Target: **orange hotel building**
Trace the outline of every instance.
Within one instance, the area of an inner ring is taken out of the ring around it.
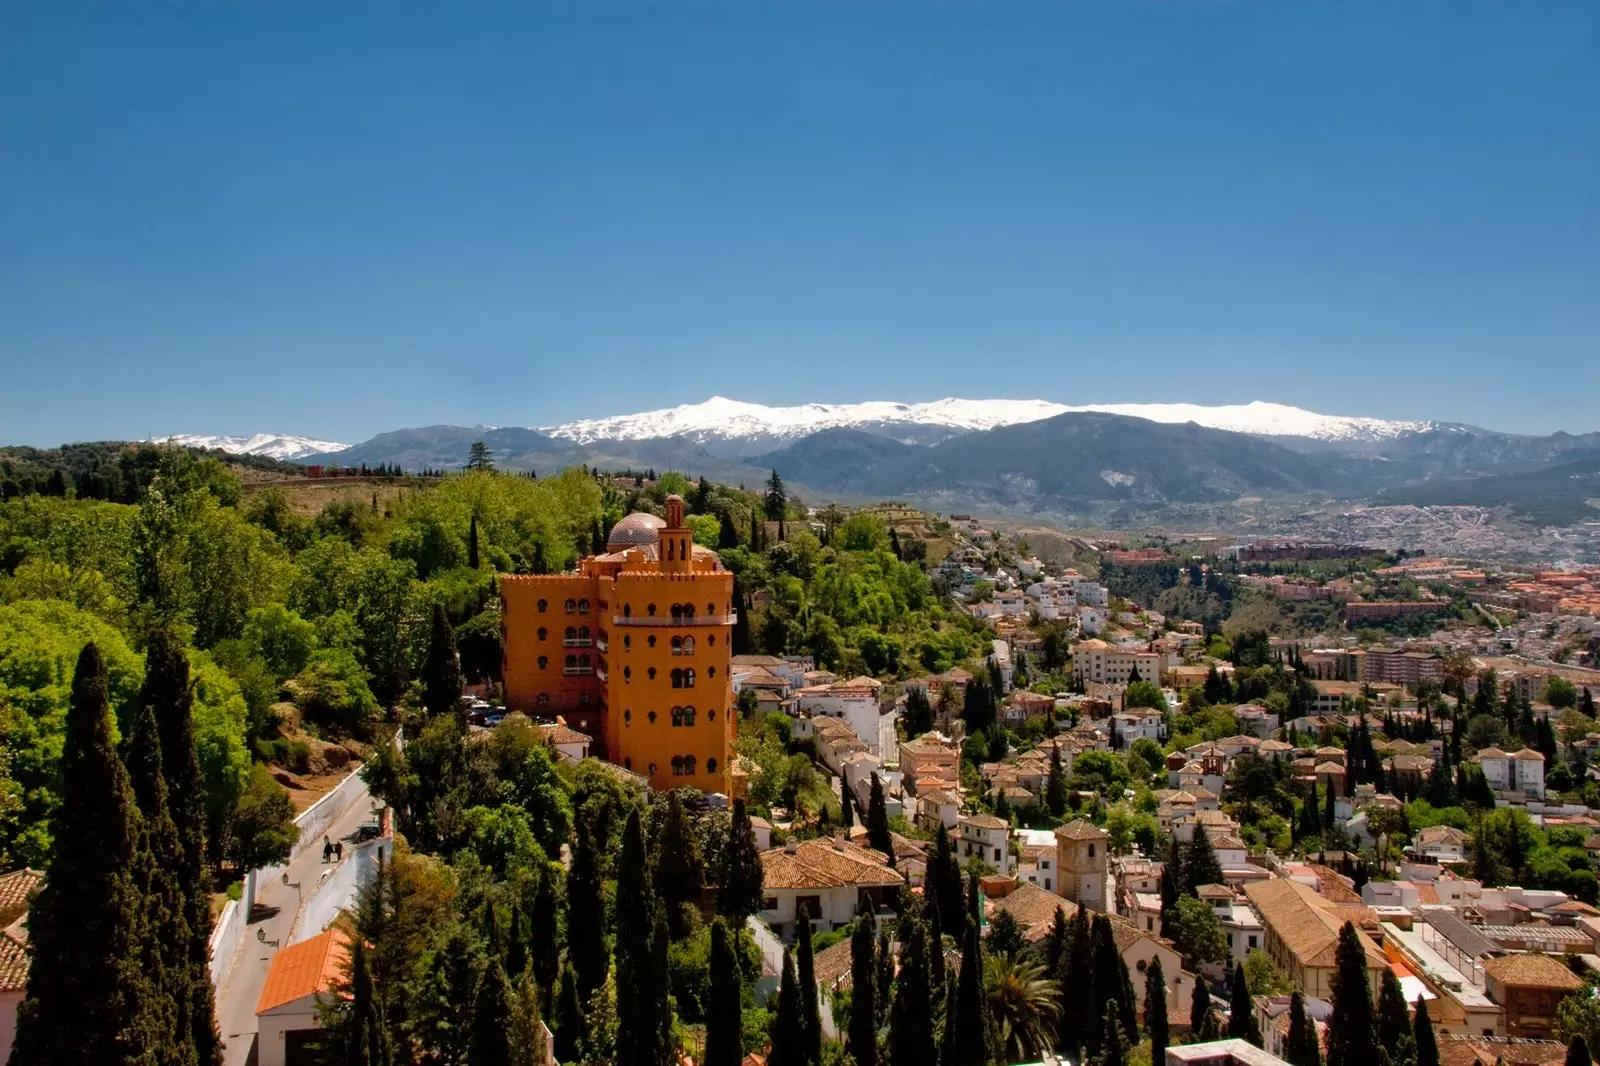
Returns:
[[[695,545],[684,519],[684,501],[676,495],[667,498],[667,520],[640,512],[625,517],[610,531],[606,554],[584,558],[575,572],[557,575],[502,575],[503,673],[507,708],[541,716],[559,714],[573,727],[593,737],[595,753],[648,779],[652,788],[692,787],[731,795],[732,747],[737,722],[730,675],[734,580],[713,551]]]

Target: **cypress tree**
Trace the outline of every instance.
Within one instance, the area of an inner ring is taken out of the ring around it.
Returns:
[[[542,1059],[538,1057],[541,1047],[543,1035],[541,1029],[542,1013],[540,1004],[543,995],[533,975],[532,969],[523,971],[513,997],[510,1036],[513,1066],[542,1066]]]
[[[1081,988],[1086,984],[1092,984],[1092,936],[1086,908],[1078,907],[1074,912],[1068,949],[1063,952],[1061,964],[1054,976],[1061,988]],[[1058,1047],[1070,1057],[1076,1057],[1078,1050],[1092,1042],[1089,1030],[1093,1024],[1093,999],[1090,994],[1068,996],[1060,1014]]]
[[[73,680],[61,760],[61,801],[51,820],[53,847],[44,885],[30,908],[29,931],[32,959],[26,995],[19,1007],[11,1066],[85,1066],[138,1061],[160,1040],[149,1023],[148,999],[151,992],[142,970],[143,904],[135,878],[140,818],[128,776],[112,745],[106,668],[96,645],[88,643],[79,655]]]
[[[1574,1036],[1569,1045],[1565,1059],[1565,1066],[1591,1066],[1591,1058],[1583,1035]]]
[[[1124,1035],[1117,1021],[1118,1012],[1114,1003],[1108,1001],[1105,1005],[1105,1016],[1103,1037],[1101,1042],[1102,1052],[1098,1061],[1100,1066],[1125,1066],[1127,1047],[1124,1041]]]
[[[692,925],[689,908],[697,904],[701,896],[704,878],[703,866],[698,843],[688,823],[677,790],[669,793],[667,807],[656,846],[655,883],[667,913],[670,935],[675,941],[691,933]]]
[[[743,1027],[740,968],[732,937],[724,921],[719,918],[712,923],[708,999],[706,1015],[706,1042],[703,1066],[740,1066],[743,1057],[742,1044]]]
[[[149,1049],[156,1063],[191,1064],[196,1062],[188,1010],[191,1004],[189,987],[187,903],[179,879],[184,853],[169,811],[154,704],[161,697],[159,676],[152,692],[149,672],[131,727],[123,742],[123,759],[141,818],[139,857],[134,879],[144,903],[144,918],[142,971],[150,987],[150,1023],[159,1034],[158,1042]],[[146,669],[162,670],[161,663],[149,662]]]
[[[633,807],[624,830],[622,848],[617,867],[615,948],[617,1001],[617,1066],[671,1066],[674,1056],[668,963],[668,933],[664,913],[651,880],[640,809]]]
[[[434,604],[432,624],[422,676],[423,684],[423,705],[430,715],[455,714],[459,712],[463,683],[455,637],[442,604]]]
[[[542,1010],[553,1010],[552,999],[560,977],[561,948],[559,938],[559,913],[561,904],[558,883],[560,867],[547,862],[540,870],[540,878],[530,913],[531,968],[543,999]]]
[[[512,1054],[509,1040],[511,1020],[511,992],[505,972],[498,957],[491,956],[478,984],[474,1000],[466,1066],[511,1066]]]
[[[1244,968],[1241,964],[1233,968],[1228,1034],[1230,1038],[1242,1039],[1258,1047],[1263,1046],[1259,1024],[1255,1016],[1253,1000],[1250,994]]]
[[[925,872],[924,895],[930,909],[938,913],[940,928],[959,938],[966,921],[965,916],[961,874],[946,827],[941,822],[936,830],[934,852]]]
[[[345,1040],[346,1062],[351,1066],[390,1066],[392,1055],[388,1032],[378,1006],[364,942],[358,936],[352,948],[351,965],[351,1000],[347,1010]]]
[[[1066,812],[1067,798],[1066,779],[1058,745],[1052,745],[1052,750],[1045,795],[1046,807],[1052,817],[1059,818]]]
[[[955,976],[953,973],[947,975],[943,988],[943,1023],[940,1036],[939,1063],[951,1064],[956,1061],[956,1040],[958,1028],[956,1020],[958,1011],[958,983]]]
[[[933,1026],[935,990],[930,983],[926,929],[919,909],[913,905],[905,908],[899,920],[900,966],[894,980],[893,999],[889,1015],[888,1066],[924,1066],[937,1060]]]
[[[1195,895],[1198,887],[1208,884],[1220,884],[1223,880],[1222,870],[1204,826],[1196,826],[1184,859],[1185,889],[1188,895]]]
[[[1322,826],[1323,832],[1331,832],[1335,826],[1335,807],[1336,799],[1334,785],[1330,782],[1324,797],[1324,805],[1322,815]]]
[[[471,514],[469,524],[468,567],[475,571],[480,569],[480,559],[478,521],[476,510]]]
[[[883,789],[878,775],[875,771],[871,776],[871,783],[866,824],[868,843],[870,847],[886,855],[892,867],[894,858]]]
[[[1336,970],[1332,980],[1332,1013],[1329,1024],[1327,1066],[1367,1066],[1378,1061],[1378,1047],[1375,1036],[1371,998],[1364,951],[1358,934],[1351,923],[1346,922],[1341,929],[1335,958]]]
[[[1054,913],[1051,930],[1047,936],[1045,948],[1045,974],[1053,976],[1059,971],[1063,955],[1069,949],[1070,941],[1070,934],[1062,908],[1058,905]]]
[[[812,942],[812,930],[808,909],[802,905],[799,909],[796,937],[796,972],[800,1004],[800,1032],[802,1057],[807,1066],[820,1066],[822,1053],[822,1036]]]
[[[890,1010],[896,966],[888,929],[880,929],[877,945],[877,976],[875,994],[875,1004],[877,1011],[877,1026],[881,1029],[887,1025]]]
[[[1180,841],[1174,835],[1170,841],[1167,859],[1163,865],[1161,885],[1161,916],[1164,930],[1176,911],[1179,897],[1183,894],[1185,884]]]
[[[167,785],[167,805],[183,854],[177,869],[179,887],[185,902],[185,923],[189,934],[185,949],[188,962],[188,1003],[179,1007],[180,1021],[186,1019],[198,1066],[222,1066],[222,1048],[215,1018],[214,991],[210,974],[211,886],[206,857],[206,817],[203,802],[205,793],[199,765],[193,726],[189,666],[182,644],[169,630],[159,629],[151,633],[147,653],[146,678],[142,692],[154,708],[160,744],[162,775]]]
[[[761,910],[763,890],[763,874],[760,857],[744,800],[735,799],[730,826],[730,837],[727,849],[726,868],[718,894],[718,911],[726,918],[740,922]]]
[[[847,1041],[847,1048],[856,1066],[877,1066],[877,1022],[876,955],[873,935],[874,913],[868,898],[864,896],[860,905],[851,941],[851,975],[852,981],[851,1008]]]
[[[584,1030],[585,1022],[577,975],[569,960],[561,970],[560,989],[555,1001],[554,1035],[555,1039],[555,1057],[559,1062],[566,1063],[574,1061],[578,1055],[581,1035]]]
[[[983,994],[982,978],[983,960],[978,926],[974,923],[968,926],[964,937],[961,966],[957,978],[956,1014],[954,1020],[956,1031],[954,1040],[955,1058],[952,1066],[987,1066],[990,1058],[989,1036]]]
[[[847,837],[854,825],[854,814],[853,803],[846,778],[841,774],[840,782],[841,824]]]
[[[928,915],[930,978],[933,987],[942,989],[945,978],[944,936],[938,908],[925,906],[925,911]]]
[[[1136,1005],[1133,999],[1126,966],[1117,950],[1114,932],[1108,917],[1098,914],[1092,924],[1091,996],[1088,1003],[1113,1003],[1117,1008],[1120,1031],[1131,1039],[1136,1038]],[[1097,1027],[1091,1023],[1087,1034],[1092,1041],[1101,1035]]]
[[[1156,957],[1146,971],[1145,990],[1145,1027],[1151,1042],[1151,1064],[1163,1064],[1170,1037],[1164,976],[1160,959]]]
[[[805,1060],[802,1045],[804,1038],[799,991],[792,951],[785,948],[777,1005],[770,1023],[769,1034],[771,1049],[768,1059],[768,1066],[804,1066]]]
[[[1210,996],[1203,979],[1196,974],[1195,985],[1191,1000],[1190,1011],[1190,1026],[1192,1038],[1196,1040],[1200,1039],[1206,1030],[1211,1010]]]
[[[1291,997],[1290,1016],[1290,1028],[1285,1049],[1285,1057],[1292,1066],[1321,1066],[1320,1046],[1314,1023],[1306,1014],[1303,993],[1297,989]],[[1439,1066],[1436,1060],[1431,1066]]]
[[[591,801],[580,809],[577,824],[576,844],[568,877],[568,904],[567,925],[569,962],[576,973],[579,1004],[586,1003],[590,995],[604,983],[610,965],[606,945],[606,915],[603,897],[601,854],[607,843],[603,839],[605,816],[599,805]]]
[[[1385,968],[1380,981],[1377,1023],[1379,1046],[1391,1050],[1397,1048],[1401,1039],[1412,1035],[1412,1024],[1409,1010],[1399,983],[1392,970]]]
[[[519,905],[513,902],[507,933],[507,947],[505,955],[505,968],[509,980],[520,979],[527,966],[527,946],[524,934],[524,926]]]
[[[1439,1055],[1434,1031],[1424,998],[1419,995],[1416,1004],[1413,1022],[1413,1031],[1416,1053],[1416,1066],[1439,1066]],[[1317,1062],[1303,1064],[1305,1066],[1320,1066]],[[1583,1053],[1587,1061],[1587,1047]]]

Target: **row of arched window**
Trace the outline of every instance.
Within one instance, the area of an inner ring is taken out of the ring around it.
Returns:
[[[697,772],[697,757],[690,755],[684,756],[673,756],[671,760],[671,771],[674,776],[694,776]],[[716,774],[718,763],[716,757],[709,757],[705,763],[705,772],[709,774]],[[653,776],[658,770],[658,765],[651,762],[648,766],[648,773]],[[632,767],[631,757],[626,757],[623,763],[624,768],[631,771]]]
[[[695,637],[673,637],[671,643],[673,654],[677,655],[681,654],[686,655],[693,654],[695,649]],[[646,638],[647,647],[653,648],[657,646],[657,637],[652,634]],[[631,634],[624,634],[623,643],[624,650],[631,650]],[[715,633],[704,636],[709,646],[714,646],[716,642]],[[540,630],[542,640],[544,630]]]
[[[673,603],[669,608],[671,617],[675,620],[688,620],[696,617],[696,609],[693,604],[683,603]],[[646,607],[646,616],[651,617],[657,616],[657,604],[649,603]],[[716,609],[714,603],[707,603],[705,609],[706,616],[716,615]],[[623,617],[631,617],[631,604],[623,604]]]
[[[686,707],[675,707],[670,710],[671,725],[675,727],[692,727],[695,723],[696,711],[693,706]],[[708,709],[705,713],[707,722],[716,722],[716,709]],[[651,711],[646,714],[646,719],[649,724],[655,724],[658,719],[657,712]],[[631,726],[631,709],[624,709],[624,726]]]
[[[673,636],[671,640],[671,653],[676,656],[693,655],[695,650],[695,641],[692,636],[684,637]]]
[[[575,613],[582,614],[589,613],[590,603],[586,598],[575,599],[569,597],[564,603],[565,613],[571,614]],[[537,610],[541,613],[547,613],[549,605],[547,600],[541,599],[537,601]]]

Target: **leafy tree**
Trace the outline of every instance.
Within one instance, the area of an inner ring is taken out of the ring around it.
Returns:
[[[718,891],[718,912],[728,919],[741,921],[748,916],[760,912],[763,893],[763,875],[759,852],[744,801],[738,798],[734,802],[722,882]]]
[[[1321,1053],[1314,1023],[1306,1013],[1303,993],[1297,990],[1292,993],[1290,1009],[1290,1028],[1285,1048],[1285,1057],[1292,1066],[1321,1066]],[[1436,1054],[1432,1066],[1437,1066]]]
[[[1254,1006],[1244,968],[1240,966],[1233,969],[1231,984],[1231,996],[1228,1034],[1230,1038],[1242,1039],[1258,1047],[1262,1046],[1262,1035],[1254,1011]]]
[[[1165,1053],[1169,1043],[1169,1022],[1164,975],[1160,959],[1155,958],[1146,972],[1145,1007],[1145,1027],[1151,1043],[1151,1063],[1165,1063]]]
[[[423,691],[423,706],[431,715],[454,714],[459,710],[463,683],[454,632],[441,604],[435,604],[426,658],[422,671]]]
[[[739,962],[728,927],[720,917],[711,924],[711,940],[710,991],[706,1021],[706,1044],[704,1066],[739,1066],[743,1058],[742,1038],[743,1026]]]
[[[259,763],[251,767],[248,784],[232,814],[225,843],[225,854],[237,871],[251,870],[287,861],[299,834],[292,801],[286,789]]]
[[[1197,969],[1208,962],[1220,962],[1227,955],[1227,943],[1218,918],[1210,906],[1193,896],[1180,897],[1170,926],[1163,925],[1163,934],[1172,939],[1190,969]]]
[[[1359,936],[1351,923],[1347,922],[1341,928],[1335,959],[1336,969],[1332,983],[1333,1010],[1329,1024],[1327,1066],[1361,1066],[1379,1061],[1365,955]]]
[[[1166,699],[1159,686],[1153,682],[1139,680],[1130,682],[1123,696],[1124,709],[1144,707],[1164,711],[1167,707]]]
[[[629,814],[617,867],[616,908],[617,937],[615,945],[618,1029],[616,1062],[621,1066],[671,1066],[674,1049],[671,1037],[673,1016],[669,996],[667,923],[650,875],[641,814],[636,806]]]
[[[1098,1061],[1099,1066],[1125,1066],[1127,1059],[1127,1048],[1122,1031],[1117,1020],[1117,1012],[1114,1008],[1114,1004],[1107,1002],[1105,1012],[1104,1033],[1101,1045],[1102,1051]]]
[[[1018,922],[1010,912],[1001,910],[990,921],[988,934],[984,940],[987,953],[1020,956],[1028,949],[1028,942]]]
[[[876,957],[873,938],[874,910],[864,896],[857,914],[851,941],[851,1008],[846,1047],[856,1066],[877,1066],[877,1004],[875,980]]]
[[[45,1066],[55,1063],[136,1062],[160,1040],[148,1022],[150,988],[141,969],[143,905],[135,879],[140,820],[129,778],[113,747],[106,667],[95,644],[89,643],[80,653],[74,675],[61,762],[62,796],[52,821],[53,851],[43,887],[31,906],[29,924],[32,963],[25,997],[19,1007],[12,1066]]]
[[[1246,976],[1251,995],[1269,995],[1284,994],[1290,991],[1290,986],[1287,978],[1275,964],[1269,955],[1259,949],[1250,949],[1241,967]]]

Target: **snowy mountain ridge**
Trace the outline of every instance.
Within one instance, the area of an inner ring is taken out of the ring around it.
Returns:
[[[309,455],[342,451],[348,448],[348,444],[298,436],[263,433],[258,433],[251,436],[177,434],[151,439],[154,443],[169,443],[192,448],[217,449],[234,454],[259,455],[281,460],[290,461]]]
[[[1043,400],[975,399],[948,398],[916,405],[883,400],[848,404],[760,405],[717,396],[701,403],[626,415],[572,421],[539,431],[581,444],[684,436],[700,442],[755,437],[797,439],[825,429],[873,426],[892,430],[895,425],[935,427],[959,433],[1036,421],[1069,412],[1102,412],[1166,423],[1194,422],[1205,427],[1264,436],[1304,437],[1332,441],[1382,440],[1441,427],[1432,421],[1400,421],[1322,414],[1283,404],[1255,401],[1246,404],[1211,406],[1183,403],[1145,403],[1066,405]]]

